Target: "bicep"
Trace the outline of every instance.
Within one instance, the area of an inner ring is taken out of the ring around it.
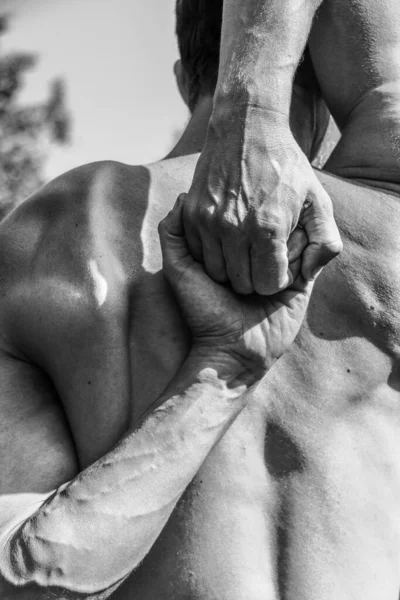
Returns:
[[[113,319],[94,318],[67,335],[53,335],[52,341],[47,350],[46,365],[64,408],[73,437],[81,470],[85,468],[105,454],[119,441],[130,424],[130,383],[129,348],[123,328]]]

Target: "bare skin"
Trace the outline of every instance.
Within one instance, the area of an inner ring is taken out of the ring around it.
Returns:
[[[318,278],[307,318],[297,340],[244,405],[233,408],[218,379],[195,403],[188,430],[203,441],[189,468],[187,460],[192,443],[183,444],[187,411],[177,412],[159,437],[150,437],[143,453],[129,453],[129,475],[121,488],[121,471],[110,472],[110,460],[101,461],[110,483],[107,510],[84,510],[85,498],[69,496],[80,534],[88,526],[89,554],[61,529],[62,549],[79,568],[80,598],[147,599],[267,599],[312,600],[397,598],[399,585],[400,521],[399,352],[399,187],[375,173],[370,186],[322,173],[315,174],[332,198],[344,245],[343,254]],[[199,364],[193,373],[191,361],[182,369],[190,347],[188,328],[164,279],[157,227],[181,190],[189,187],[197,159],[189,140],[180,149],[180,156],[141,169],[111,162],[85,166],[54,181],[1,225],[2,262],[1,357],[2,412],[0,442],[5,459],[1,461],[2,530],[9,534],[9,520],[26,520],[52,493],[109,452],[125,433],[135,431],[144,414],[154,414],[154,400],[161,402],[199,384]],[[5,599],[66,598],[71,595],[47,582],[38,590],[10,589],[2,594]],[[126,497],[126,487],[132,483],[132,470],[151,485],[152,495]],[[159,532],[140,549],[131,515],[142,516],[141,531]],[[148,449],[158,459],[159,471],[137,469],[138,455],[145,466]],[[61,526],[54,512],[46,538],[53,541]],[[91,569],[95,549],[100,560],[109,555],[101,569]],[[107,498],[105,486],[92,486],[94,497]],[[127,568],[133,572],[115,593]],[[159,525],[147,526],[156,513]],[[230,389],[236,377],[228,369]],[[128,529],[130,543],[121,549]],[[116,552],[126,563],[114,563]],[[183,493],[175,508],[172,499]],[[62,570],[54,575],[66,582]],[[168,481],[178,483],[172,493]],[[387,153],[388,165],[393,159],[392,151]]]
[[[312,170],[309,162],[294,138],[289,126],[293,79],[307,43],[313,20],[322,0],[224,0],[219,72],[207,137],[196,167],[184,212],[184,222],[192,254],[205,265],[206,270],[215,281],[228,282],[241,294],[257,293],[268,295],[283,289],[292,281],[288,257],[288,247],[290,236],[298,224],[305,228],[309,241],[303,253],[302,272],[307,279],[313,278],[320,268],[340,252],[342,245],[333,215],[331,201]]]
[[[163,529],[176,505],[209,453],[250,400],[254,389],[297,335],[309,301],[312,286],[299,275],[292,287],[271,298],[256,297],[244,300],[231,290],[213,282],[190,254],[184,234],[182,215],[183,203],[178,203],[159,226],[163,262],[164,288],[167,281],[191,335],[191,343],[177,371],[163,392],[137,414],[140,403],[132,404],[125,435],[99,459],[60,486],[57,482],[62,464],[58,455],[48,466],[47,486],[53,484],[54,489],[40,489],[41,470],[36,463],[38,448],[50,440],[43,429],[51,435],[64,434],[61,419],[55,419],[57,402],[63,404],[63,398],[47,397],[38,369],[25,368],[35,350],[35,337],[52,336],[50,346],[57,343],[57,328],[46,329],[53,315],[60,310],[67,320],[70,340],[80,336],[79,344],[85,348],[93,335],[114,333],[113,345],[97,342],[109,353],[112,366],[125,355],[129,362],[129,349],[136,339],[127,332],[128,347],[117,343],[128,317],[125,311],[133,308],[128,290],[139,282],[129,274],[136,257],[132,253],[129,264],[124,262],[114,247],[110,252],[102,233],[97,238],[99,255],[80,244],[78,251],[81,267],[89,270],[89,279],[77,286],[67,272],[51,269],[54,247],[48,260],[49,245],[40,258],[34,269],[39,268],[28,286],[24,274],[26,254],[17,256],[13,244],[7,247],[6,232],[16,233],[15,224],[23,225],[16,212],[3,225],[3,268],[6,284],[2,304],[3,357],[16,367],[3,366],[4,427],[2,440],[8,451],[15,449],[13,421],[21,419],[29,426],[32,439],[25,462],[26,475],[21,482],[21,464],[14,465],[20,474],[9,473],[0,497],[1,518],[0,597],[42,600],[53,597],[77,600],[82,598],[102,600],[110,596],[146,556]],[[130,380],[133,363],[121,374],[111,398],[121,399],[120,383],[129,387],[137,381]],[[92,167],[92,176],[118,176],[118,166],[111,164]],[[98,452],[99,444],[76,446],[77,460],[83,463],[87,449]],[[119,287],[107,269],[110,260],[124,285]],[[30,314],[34,289],[40,309],[33,320]],[[73,408],[78,419],[87,412],[87,407],[77,403]],[[28,419],[30,410],[41,417],[41,429]],[[39,246],[46,243],[52,235],[51,226],[39,240]],[[80,217],[72,210],[76,228],[86,226]],[[293,269],[300,271],[301,249],[293,262]],[[93,374],[95,386],[102,380],[100,366]],[[91,392],[79,396],[80,403],[91,402]],[[306,245],[304,232],[298,231],[299,247]],[[49,346],[43,343],[41,357],[49,358]],[[8,390],[15,376],[21,390]],[[19,323],[8,328],[7,321],[15,318]],[[84,350],[81,356],[89,361],[94,358]],[[78,180],[83,183],[87,169],[83,169]],[[24,401],[23,411],[18,413],[18,402]],[[14,279],[16,266],[20,266],[18,280]],[[68,371],[69,360],[60,366]],[[68,240],[58,238],[57,247]],[[72,343],[68,350],[80,351]],[[116,415],[122,425],[123,412]],[[101,388],[94,399],[101,400]],[[127,180],[133,175],[128,167]],[[52,362],[57,367],[60,356]]]
[[[307,232],[309,243],[303,255],[303,275],[307,277],[337,254],[341,247],[328,196],[315,177],[304,155],[289,131],[289,111],[293,76],[311,31],[310,48],[318,78],[333,115],[345,134],[327,169],[347,176],[398,182],[399,174],[397,122],[400,97],[399,78],[400,51],[399,40],[400,7],[398,0],[262,0],[224,0],[224,6],[219,76],[207,138],[195,171],[185,210],[185,225],[193,255],[204,264],[207,271],[216,281],[229,281],[238,292],[269,294],[285,287],[291,279],[288,263],[288,239],[299,222]],[[392,152],[391,165],[387,155]]]
[[[399,328],[397,255],[400,251],[397,230],[400,218],[398,197],[318,173],[334,199],[338,221],[345,240],[344,254],[318,278],[307,321],[294,345],[267,376],[265,382],[205,460],[140,567],[132,558],[133,575],[111,597],[126,600],[133,598],[278,598],[285,588],[287,598],[393,598],[397,588],[400,545],[398,494],[400,485],[398,420],[399,360],[397,343]],[[31,284],[26,282],[24,306],[16,302],[14,312],[8,312],[6,345],[3,349],[3,448],[7,448],[7,470],[0,478],[13,515],[17,505],[26,517],[58,486],[71,479],[91,461],[109,451],[122,430],[134,429],[185,359],[189,346],[185,324],[161,273],[161,256],[155,228],[175,200],[177,189],[188,182],[197,158],[196,154],[147,167],[153,186],[147,191],[136,169],[112,163],[89,166],[62,178],[10,219],[7,229],[17,239],[32,229],[32,215],[42,248],[37,262],[56,255],[65,265],[76,222],[93,245],[79,244],[74,273],[96,260],[99,268],[86,279],[101,300],[99,272],[107,281],[109,298],[113,298],[113,341],[84,339],[81,322],[74,330],[75,315],[63,304],[62,332],[72,358],[66,360],[54,321],[50,323],[46,297],[30,296]],[[48,388],[42,371],[32,362],[39,344],[44,358],[61,364],[71,386],[70,398]],[[116,519],[127,526],[111,493],[108,512],[84,513],[84,519],[103,532],[104,540],[115,540]],[[112,190],[121,189],[130,180],[135,186],[135,203],[127,206],[124,196],[96,195],[96,209],[93,213],[93,194],[106,179]],[[181,473],[186,447],[154,478],[155,502],[166,498],[158,493],[165,474]],[[53,217],[44,223],[42,208],[51,212],[55,192],[63,215],[68,206],[69,226],[62,217],[63,235]],[[119,291],[106,265],[115,263],[133,292],[131,299]],[[110,390],[104,363],[92,358],[104,348],[109,369],[122,371]],[[125,416],[122,390],[130,384],[133,399]],[[76,360],[91,377],[77,386]],[[83,195],[73,208],[67,201],[75,184]],[[142,233],[143,244],[132,250],[132,232],[136,226]],[[97,578],[103,589],[112,573],[122,576],[113,561],[111,572]],[[129,313],[133,314],[127,342],[120,343]],[[119,232],[123,244],[110,246],[109,231]],[[155,456],[164,450],[164,437],[150,445]],[[210,410],[216,398],[214,390],[206,407],[211,419],[221,419]],[[137,498],[128,499],[124,493],[121,506],[137,505]],[[190,429],[201,433],[198,414]],[[137,538],[132,535],[132,555],[137,557]],[[87,559],[81,577],[91,579]],[[121,356],[130,361],[127,370],[121,369]],[[68,192],[65,198],[56,187],[61,184]],[[56,297],[63,302],[66,288]],[[82,426],[77,428],[68,411]],[[69,552],[78,552],[76,541]],[[44,344],[45,332],[53,334]],[[26,493],[40,494],[27,500]],[[6,598],[25,597],[10,593]],[[100,313],[106,314],[106,300]],[[241,404],[227,422],[242,408]]]
[[[345,177],[356,177],[374,185],[374,180],[384,180],[387,186],[400,183],[399,158],[400,64],[400,4],[395,0],[382,0],[378,2],[370,2],[366,0],[352,0],[348,2],[337,2],[333,0],[324,0],[312,29],[309,43],[311,55],[318,80],[330,109],[342,132],[342,139],[326,166],[329,171]],[[334,56],[335,65],[331,64]]]

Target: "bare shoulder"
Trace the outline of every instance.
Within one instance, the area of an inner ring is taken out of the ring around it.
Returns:
[[[329,265],[320,283],[335,291],[333,295],[340,314],[347,314],[354,307],[354,320],[361,320],[371,326],[370,336],[376,345],[380,346],[400,363],[400,185],[399,191],[383,189],[377,185],[358,180],[343,178],[323,172],[318,172],[318,177],[332,199],[336,220],[343,239],[344,247],[342,254]]]
[[[395,270],[399,261],[391,260],[400,256],[400,185],[395,189],[386,189],[378,182],[341,177],[324,171],[316,171],[317,176],[328,193],[332,200],[335,217],[342,235],[348,246],[352,244],[372,253],[380,260],[385,257],[393,262],[392,266]]]
[[[127,321],[131,291],[141,267],[142,255],[140,232],[143,216],[146,212],[149,178],[147,169],[110,162],[87,165],[63,175],[44,187],[10,214],[0,225],[0,371],[9,378],[9,385],[0,391],[10,407],[21,400],[21,411],[31,410],[32,384],[38,391],[37,402],[57,412],[57,422],[68,422],[74,448],[69,450],[69,456],[75,454],[81,468],[95,460],[109,450],[121,437],[130,421],[130,383]],[[29,390],[24,396],[18,388],[22,370]]]
[[[19,206],[0,225],[0,300],[2,307],[0,314],[0,325],[3,338],[11,327],[24,329],[33,319],[28,307],[34,307],[36,323],[40,317],[41,308],[46,311],[53,307],[55,321],[60,322],[59,315],[62,310],[64,326],[69,313],[73,321],[85,319],[88,314],[93,314],[93,304],[101,305],[101,277],[107,280],[109,289],[123,284],[126,275],[124,265],[129,259],[132,269],[140,257],[140,251],[135,246],[135,235],[128,238],[124,235],[126,228],[140,219],[140,215],[145,212],[146,187],[148,183],[146,169],[107,161],[87,165],[73,170],[52,181]],[[17,322],[11,315],[19,315]],[[47,322],[51,315],[47,312],[46,317]]]

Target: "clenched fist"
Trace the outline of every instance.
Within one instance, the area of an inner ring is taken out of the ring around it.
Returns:
[[[293,138],[286,119],[257,106],[242,106],[236,110],[220,110],[212,116],[205,145],[197,165],[193,181],[184,206],[184,225],[188,246],[194,258],[203,264],[208,275],[216,282],[230,282],[235,291],[242,294],[273,294],[287,287],[294,280],[290,264],[294,254],[298,253],[297,236],[292,236],[297,226],[303,227],[307,237],[301,263],[301,271],[305,280],[311,280],[320,269],[341,251],[342,245],[334,218],[331,200],[317,178],[309,162]]]
[[[204,270],[203,266],[194,260],[189,251],[183,231],[182,214],[184,203],[182,194],[174,208],[159,226],[160,239],[163,257],[163,272],[170,285],[191,333],[192,339],[192,351],[204,353],[210,361],[224,357],[231,364],[237,364],[246,371],[252,383],[258,381],[291,344],[298,332],[305,315],[313,284],[304,280],[299,271],[300,257],[294,259],[292,266],[295,277],[294,283],[288,288],[271,297],[265,297],[255,294],[246,297],[237,295],[229,285],[222,285],[214,282]],[[299,249],[303,246],[304,231],[296,232]]]

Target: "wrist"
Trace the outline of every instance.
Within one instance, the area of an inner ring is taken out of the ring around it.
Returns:
[[[187,398],[188,394],[201,401],[201,398],[212,398],[213,405],[230,406],[229,410],[240,411],[246,405],[246,393],[251,386],[250,377],[246,377],[242,366],[226,353],[212,352],[207,348],[195,345],[191,350],[163,392],[154,403],[150,405],[140,417],[139,422],[143,423],[150,414],[170,400],[177,397]]]
[[[241,395],[261,379],[266,374],[266,370],[258,367],[253,368],[248,364],[241,360],[226,348],[219,348],[211,347],[207,344],[196,343],[192,348],[185,362],[192,367],[195,366],[195,370],[198,374],[198,381],[207,381],[211,383],[220,384],[224,385],[233,392],[240,389]]]
[[[291,135],[290,124],[290,109],[286,110],[282,104],[277,106],[267,100],[249,96],[251,95],[233,93],[225,95],[219,94],[214,97],[214,103],[209,125],[209,130],[226,131],[229,135],[234,127],[234,131],[240,132],[243,127],[247,128],[253,124],[258,128],[263,135],[270,131],[278,130],[287,132],[287,136]]]
[[[203,150],[205,156],[209,150],[213,152],[216,145],[223,143],[229,148],[231,160],[235,160],[246,153],[252,161],[256,155],[264,154],[264,160],[268,160],[268,155],[283,152],[286,157],[288,147],[293,149],[295,141],[290,128],[289,119],[283,114],[264,107],[260,108],[252,105],[232,106],[228,104],[222,104],[214,109],[209,122],[206,141]]]
[[[293,82],[294,71],[289,70],[287,73],[280,72],[276,73],[269,73],[268,76],[255,73],[252,77],[248,72],[245,80],[237,81],[228,80],[228,81],[221,80],[218,84],[214,96],[214,113],[233,111],[236,113],[252,108],[265,113],[278,121],[290,122],[289,121]]]

